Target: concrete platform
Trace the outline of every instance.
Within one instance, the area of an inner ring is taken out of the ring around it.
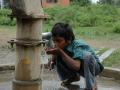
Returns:
[[[43,90],[83,90],[82,86],[81,88],[80,85],[78,85],[79,82],[73,84],[66,87],[63,87],[61,86],[59,81],[49,81],[45,80],[44,82],[43,80],[42,89]],[[117,82],[106,80],[108,81],[102,81],[104,82],[103,84],[100,80],[98,86],[98,90],[120,90],[120,84],[117,83]],[[12,90],[12,82],[10,81],[8,82],[4,82],[0,83],[0,90]]]
[[[49,71],[45,70],[45,72],[44,72],[42,77],[41,78],[43,79],[42,84],[42,90],[83,90],[83,89],[85,86],[84,80],[82,77],[81,80],[78,82],[72,83],[72,85],[66,87],[62,87],[60,84],[61,82],[56,74],[56,72],[54,71]],[[98,77],[98,81],[97,79],[98,85],[98,90],[120,90],[120,81],[117,81],[112,78]],[[12,81],[14,77],[14,71],[3,71],[5,72],[0,72],[0,90],[12,90]]]
[[[14,68],[15,58],[15,52],[7,51],[4,52],[6,53],[0,53],[0,90],[12,90],[12,81],[14,78],[14,72],[15,66]],[[43,74],[42,75],[43,82],[42,84],[43,90],[83,90],[80,88],[84,88],[85,86],[83,78],[82,80],[81,78],[80,82],[73,83],[71,86],[65,87],[63,87],[59,84],[61,83],[55,71],[53,71],[45,70]],[[111,69],[109,71],[107,67],[105,70],[107,69],[107,74],[106,71],[101,75],[108,77],[109,76],[113,77],[114,76],[116,76],[116,78],[114,79],[118,79],[116,80],[115,80],[112,78],[108,78],[98,77],[98,90],[120,90],[120,81],[117,81],[120,78],[120,72],[119,70],[115,70]],[[9,70],[14,70],[12,71]],[[111,74],[112,73],[114,74]]]

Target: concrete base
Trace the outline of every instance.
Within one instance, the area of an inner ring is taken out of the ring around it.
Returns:
[[[105,67],[105,68],[101,74],[101,76],[108,77],[109,78],[113,78],[117,80],[120,80],[120,69],[111,68],[109,67]]]
[[[22,81],[14,80],[13,83],[12,90],[42,90],[42,81],[41,80],[29,81]]]

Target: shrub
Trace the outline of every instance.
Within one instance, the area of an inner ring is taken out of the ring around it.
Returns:
[[[7,16],[11,14],[11,10],[7,9],[3,9],[1,10],[0,11],[0,25],[7,25],[12,26],[16,25],[16,19],[11,20],[10,17]]]
[[[49,8],[45,9],[45,12],[48,13],[48,16],[49,14],[51,18],[46,22],[46,24],[51,25],[52,25],[56,22],[60,22],[59,21],[70,23],[73,27],[91,27],[105,25],[103,26],[108,26],[120,20],[118,19],[120,15],[119,10],[118,12],[118,8],[108,5],[93,5],[82,7],[78,5],[70,5],[72,6],[64,7],[57,7]]]
[[[120,23],[118,23],[114,25],[113,28],[113,32],[115,33],[119,33],[120,35]]]
[[[5,16],[5,17],[11,13],[11,10],[9,9],[1,9],[0,12],[0,16]]]
[[[15,19],[11,20],[10,18],[2,17],[0,17],[0,25],[7,25],[12,26],[16,25],[16,20]]]
[[[113,24],[114,23],[119,21],[120,20],[119,16],[120,16],[119,8],[114,7],[109,5],[96,5],[82,6],[71,4],[73,5],[71,5],[67,7],[60,7],[56,6],[52,8],[45,8],[44,10],[49,16],[50,14],[50,18],[44,23],[48,25],[49,26],[53,26],[54,23],[59,22],[66,22],[70,24],[74,27],[91,27],[104,25],[105,26],[112,26]],[[11,13],[11,10],[7,9],[2,9],[4,10],[0,10],[0,24],[3,25],[14,25],[16,24],[16,20],[14,19],[12,22],[10,19],[7,15]]]

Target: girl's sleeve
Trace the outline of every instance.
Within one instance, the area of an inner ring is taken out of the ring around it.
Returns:
[[[79,61],[83,60],[83,55],[84,51],[82,50],[80,46],[79,47],[75,47],[73,50],[73,59],[77,60],[81,60]]]

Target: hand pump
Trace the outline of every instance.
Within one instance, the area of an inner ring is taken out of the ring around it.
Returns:
[[[46,41],[43,41],[42,38],[42,25],[43,19],[47,18],[46,14],[45,16],[41,5],[41,0],[11,0],[12,16],[15,17],[16,17],[17,23],[17,28],[16,39],[9,41],[12,44],[16,43],[16,48],[17,58],[15,68],[15,78],[13,81],[13,87],[12,85],[13,90],[42,90],[42,82],[40,78],[40,54],[40,48],[41,44],[45,44]]]

